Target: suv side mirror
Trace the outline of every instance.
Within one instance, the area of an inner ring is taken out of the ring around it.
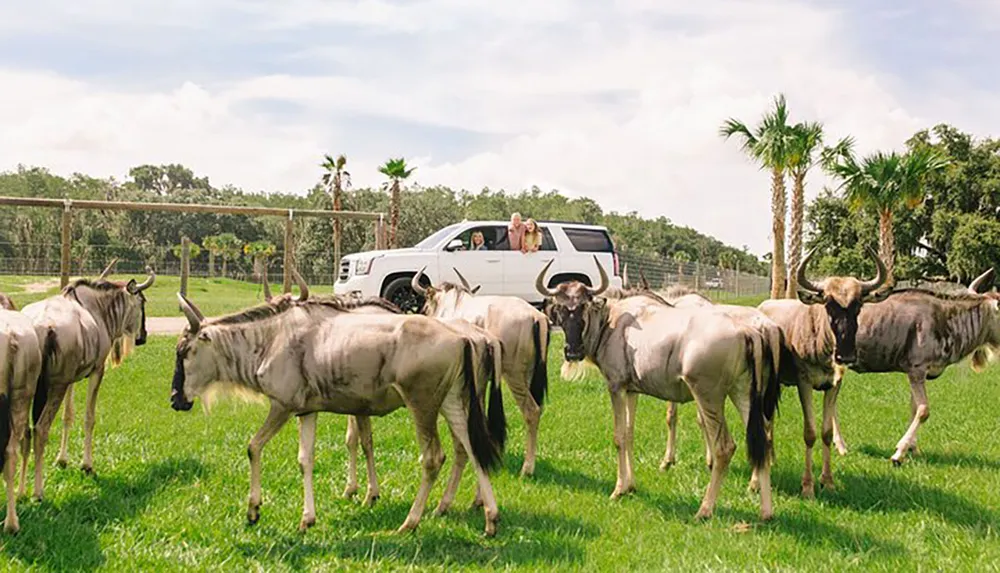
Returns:
[[[464,244],[461,239],[457,238],[450,241],[445,248],[445,250],[450,252],[464,248]]]

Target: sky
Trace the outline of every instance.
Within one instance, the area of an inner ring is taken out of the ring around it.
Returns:
[[[320,178],[320,155],[346,153],[355,186],[379,185],[378,164],[400,155],[416,166],[415,183],[478,190],[486,187],[516,191],[533,186],[596,199],[605,209],[663,217],[760,254],[770,251],[769,177],[741,154],[738,144],[718,137],[718,127],[729,116],[754,124],[778,92],[786,94],[793,121],[821,121],[831,142],[852,134],[860,152],[901,148],[913,132],[944,122],[982,137],[1000,134],[1000,76],[995,57],[995,37],[1000,31],[1000,2],[993,0],[699,0],[565,0],[488,2],[484,0],[171,0],[80,0],[73,2],[0,2],[0,171],[23,164],[122,180],[133,165],[182,163],[219,186],[230,183],[248,190],[304,193]],[[815,196],[827,180],[819,171],[810,176],[807,196]]]

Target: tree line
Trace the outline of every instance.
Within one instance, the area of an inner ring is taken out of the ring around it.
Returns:
[[[872,274],[874,266],[866,251],[875,252],[886,266],[890,285],[900,278],[915,280],[956,280],[962,283],[1000,262],[1000,143],[992,139],[981,140],[944,124],[917,133],[907,141],[905,151],[878,151],[858,158],[853,137],[846,136],[826,146],[824,125],[814,121],[792,123],[785,96],[779,94],[757,124],[752,126],[734,117],[723,122],[718,132],[724,140],[736,139],[745,154],[770,174],[773,249],[769,255],[772,276],[783,278],[772,282],[772,298],[795,297],[798,286],[795,272],[803,258],[803,245],[816,252],[815,261],[819,274]],[[817,166],[833,177],[837,186],[825,189],[807,208],[804,199],[806,175]],[[791,221],[786,267],[785,226],[787,210],[786,189],[789,178],[792,184]]]
[[[443,226],[463,220],[507,220],[513,211],[540,220],[575,221],[608,226],[619,249],[637,255],[695,262],[761,274],[767,267],[745,247],[738,249],[664,218],[646,219],[635,213],[605,212],[593,198],[569,198],[555,190],[543,191],[536,187],[514,193],[486,188],[478,192],[406,183],[414,171],[403,159],[390,159],[379,170],[387,180],[380,188],[352,188],[346,155],[327,156],[317,166],[317,183],[304,194],[251,192],[229,185],[217,186],[183,165],[142,165],[130,169],[124,181],[78,174],[62,177],[40,167],[22,167],[0,174],[0,195],[100,200],[187,203],[330,210],[373,211],[389,213],[389,247],[409,247]],[[179,258],[182,236],[192,241],[191,259],[231,274],[234,267],[256,274],[269,257],[283,249],[284,220],[276,217],[131,211],[75,211],[72,228],[72,256],[74,269],[102,265],[110,257],[162,266],[166,262]],[[329,277],[334,266],[334,234],[340,235],[343,254],[375,248],[374,230],[371,221],[334,221],[326,219],[306,218],[296,221],[296,260],[306,276]],[[0,256],[7,260],[59,260],[60,214],[56,209],[0,207]]]

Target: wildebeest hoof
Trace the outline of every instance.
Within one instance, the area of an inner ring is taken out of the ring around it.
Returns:
[[[377,494],[373,495],[367,495],[364,501],[364,506],[369,507],[373,507],[376,503],[380,496]]]
[[[696,514],[694,518],[697,521],[702,521],[710,519],[712,516],[712,510],[710,509],[701,508]]]
[[[315,524],[315,516],[309,517],[303,517],[299,525],[299,532],[304,533]]]
[[[85,465],[81,465],[81,469],[85,475],[92,476],[94,475],[94,471],[92,466]]]
[[[804,499],[815,499],[815,486],[811,483],[809,484],[803,484],[801,494]]]
[[[487,522],[485,528],[484,535],[487,537],[491,537],[495,536],[496,532],[496,522]]]
[[[396,531],[397,534],[402,534],[410,532],[415,531],[417,527],[417,523],[413,522],[408,518]]]
[[[470,507],[470,509],[475,510],[482,508],[484,504],[483,500],[477,497],[478,498],[474,499]]]
[[[635,490],[634,486],[625,486],[627,487],[616,488],[613,492],[610,497],[611,500],[616,500],[632,492]]]
[[[770,510],[766,512],[762,511],[760,519],[764,522],[770,521],[773,517],[773,510]]]
[[[904,461],[903,456],[899,455],[894,455],[891,459],[891,461],[894,467],[900,467],[902,466]]]
[[[659,466],[659,471],[664,471],[670,468],[675,465],[676,461],[673,459],[664,458],[661,462]]]
[[[448,511],[449,507],[439,504],[433,513],[434,517],[441,517],[445,515]]]
[[[520,474],[521,477],[532,477],[534,473],[534,466],[523,465]]]
[[[68,460],[66,459],[61,459],[61,458],[56,460],[56,464],[58,468],[64,469],[68,467]]]
[[[252,506],[248,509],[247,516],[247,521],[248,525],[255,525],[258,521],[260,517],[260,511],[259,506]]]
[[[350,499],[354,497],[358,490],[358,486],[356,485],[348,485],[345,489],[342,495],[345,499]]]
[[[820,479],[820,484],[822,488],[826,491],[834,491],[836,488],[832,475],[823,475]]]
[[[10,522],[5,522],[4,527],[4,532],[10,535],[14,535],[18,534],[20,529],[18,521],[12,521]]]

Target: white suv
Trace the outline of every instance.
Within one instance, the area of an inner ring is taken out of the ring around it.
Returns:
[[[382,296],[406,310],[418,310],[423,300],[410,286],[411,279],[422,267],[426,267],[424,282],[458,282],[453,266],[473,285],[482,285],[479,293],[516,296],[534,304],[542,303],[542,296],[535,290],[535,281],[542,268],[550,259],[555,259],[547,274],[549,287],[571,280],[577,280],[592,286],[599,284],[598,270],[594,262],[595,255],[611,278],[611,286],[622,287],[618,256],[607,229],[601,226],[564,222],[538,222],[544,237],[539,251],[531,253],[510,250],[507,233],[508,223],[501,221],[463,221],[438,230],[411,248],[362,252],[342,257],[335,290],[337,295]],[[486,250],[469,250],[471,234],[482,232]]]

